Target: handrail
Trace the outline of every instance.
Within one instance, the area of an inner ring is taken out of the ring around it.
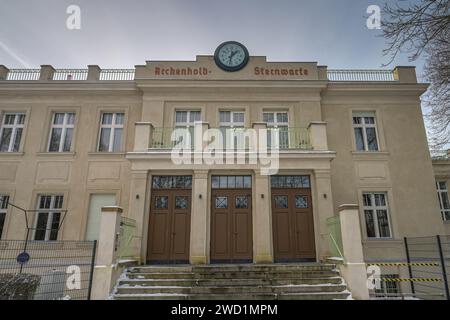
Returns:
[[[100,76],[99,80],[102,81],[127,81],[134,80],[135,73],[135,69],[104,69],[100,71]]]

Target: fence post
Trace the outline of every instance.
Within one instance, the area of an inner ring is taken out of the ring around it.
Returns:
[[[404,237],[404,243],[405,247],[406,255],[408,266],[409,276],[411,280],[413,278],[411,265],[411,261],[409,253],[409,249],[408,244],[407,237]],[[410,282],[412,294],[415,294],[415,290],[414,283],[415,282],[411,281]]]
[[[450,295],[448,281],[446,272],[445,261],[442,248],[441,239],[439,235],[437,235],[437,240],[440,258],[443,276],[444,283],[444,287],[447,300],[450,300]]]
[[[97,244],[97,240],[94,240],[93,246],[91,263],[90,274],[89,283],[87,300],[91,300],[92,285],[93,281],[94,272],[95,260]]]

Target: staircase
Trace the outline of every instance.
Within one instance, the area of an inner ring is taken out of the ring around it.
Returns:
[[[247,265],[212,265],[190,266],[145,266],[131,267],[124,272],[119,279],[111,299],[119,300],[256,300],[312,300],[347,299],[351,295],[334,264],[283,264],[255,265],[249,264]]]

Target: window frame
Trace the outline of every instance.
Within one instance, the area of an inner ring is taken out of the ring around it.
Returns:
[[[438,196],[439,204],[442,220],[445,222],[450,222],[450,218],[448,220],[446,217],[446,213],[448,213],[450,217],[450,215],[450,208],[447,209],[443,208],[443,201],[442,197],[445,193],[447,197],[447,200],[450,204],[450,196],[447,181],[445,180],[436,180],[436,189]],[[440,184],[440,183],[444,183],[445,185],[445,189],[441,189]]]
[[[376,111],[352,111],[351,114],[352,131],[354,140],[355,152],[381,152],[379,133],[378,126],[377,115]],[[375,132],[377,146],[377,150],[369,150],[369,147],[367,137],[367,128],[374,128]],[[355,128],[362,128],[362,135],[364,147],[364,150],[359,150],[357,146],[357,140],[355,132]],[[371,117],[375,120],[373,124],[365,124],[365,117]],[[363,122],[364,123],[358,124],[354,124],[354,118],[361,117]]]
[[[35,212],[36,212],[34,219],[33,227],[32,240],[37,241],[58,241],[59,233],[63,219],[64,219],[63,214],[65,214],[64,206],[64,202],[65,194],[43,194],[37,194],[37,203]],[[40,213],[48,213],[44,239],[42,240],[37,240],[36,237],[37,226],[39,218]],[[56,239],[50,240],[51,233],[53,229],[51,227],[53,223],[53,218],[55,213],[60,213],[58,226]],[[50,208],[46,209],[41,207],[40,209],[41,197],[51,197],[50,202]],[[55,203],[56,197],[62,197],[61,204],[61,208],[55,208]]]
[[[73,148],[73,144],[75,135],[75,126],[77,118],[77,113],[74,111],[60,111],[54,110],[56,111],[52,111],[50,127],[48,141],[46,151],[50,153],[57,153],[72,152]],[[53,130],[53,129],[57,128],[62,128],[61,136],[59,142],[58,151],[50,151],[51,142]],[[70,147],[68,151],[64,151],[64,143],[67,133],[67,129],[72,129],[72,135],[70,143]],[[57,114],[64,114],[63,124],[54,124],[55,118]],[[68,114],[74,114],[74,119],[72,124],[67,124]]]
[[[180,110],[175,110],[174,119],[174,127],[177,128],[187,128],[192,127],[196,124],[194,123],[197,122],[201,121],[201,113],[202,111],[198,109],[188,109],[182,110],[184,109],[178,109]],[[177,112],[186,112],[186,121],[184,122],[177,122]],[[191,116],[191,112],[198,112],[199,114],[199,120],[190,121]]]
[[[286,130],[286,135],[284,140],[283,137],[280,133],[281,129],[279,132],[279,140],[278,144],[280,149],[289,148],[291,140],[289,134],[289,111],[273,111],[263,110],[262,114],[263,122],[265,122],[268,130],[267,135],[267,146],[271,149],[271,134],[270,129],[274,129],[285,128]],[[267,114],[272,114],[274,121],[270,122],[264,121],[264,116]],[[277,116],[280,114],[285,114],[287,119],[284,121],[278,121]]]
[[[392,281],[394,282],[380,281],[380,289],[375,288],[374,290],[374,294],[375,298],[383,298],[387,299],[395,297],[401,295],[401,287],[398,282]],[[399,274],[381,274],[381,278],[391,278],[391,279],[395,278],[399,278]],[[392,289],[391,288],[387,288],[386,284],[389,284],[387,283],[394,284],[395,286],[395,291],[397,292],[387,292]],[[397,296],[392,296],[395,295]]]
[[[20,152],[25,129],[25,123],[27,116],[27,112],[2,112],[2,118],[0,130],[0,140],[2,136],[4,129],[8,128],[12,129],[11,137],[9,142],[7,151],[0,151],[1,152],[6,152],[10,153],[15,152]],[[14,150],[15,141],[17,137],[17,129],[22,129],[22,131],[17,150]],[[14,124],[7,124],[5,123],[7,115],[14,115]],[[18,120],[22,114],[23,118],[23,122],[18,124]]]
[[[388,192],[384,191],[363,191],[361,195],[362,211],[362,215],[364,219],[364,222],[366,238],[370,240],[376,240],[380,239],[391,240],[394,238],[393,233],[392,220],[390,215],[389,200]],[[389,237],[381,237],[380,234],[378,220],[377,210],[386,210],[386,213],[389,230]],[[372,212],[372,217],[374,225],[375,237],[370,237],[367,232],[367,221],[365,211],[370,209]],[[385,201],[386,206],[376,206],[375,201],[375,194],[380,194],[384,195]],[[364,203],[364,195],[370,195],[371,199],[371,206],[366,206]]]
[[[124,144],[124,135],[125,119],[126,115],[125,112],[115,111],[104,111],[100,113],[100,118],[98,135],[96,151],[98,152],[111,153],[122,152]],[[110,133],[108,145],[108,150],[104,150],[100,151],[100,146],[102,129],[110,129]],[[119,150],[113,150],[114,146],[115,138],[115,133],[116,129],[122,129],[121,139],[120,143]],[[112,114],[111,124],[103,124],[103,118],[105,114]],[[117,114],[122,114],[122,120],[123,118],[122,124],[116,124]]]
[[[4,203],[6,202],[2,201],[1,200],[0,209],[0,216],[4,215],[4,217],[0,219],[2,222],[0,225],[0,239],[2,239],[3,235],[5,233],[6,227],[5,229],[7,216],[8,210],[8,206],[5,206]],[[10,195],[6,193],[0,193],[0,197],[3,201],[4,198],[2,197],[7,197],[7,202],[9,201],[10,197]]]

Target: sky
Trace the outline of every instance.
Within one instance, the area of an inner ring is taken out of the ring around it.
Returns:
[[[220,43],[227,40],[236,40],[246,45],[251,55],[267,56],[268,61],[315,61],[330,68],[379,68],[390,60],[381,53],[386,44],[378,29],[370,30],[366,25],[368,5],[383,5],[383,0],[186,0],[0,0],[0,63],[10,68],[35,68],[47,63],[57,68],[83,68],[92,63],[104,68],[132,68],[136,65],[144,64],[146,60],[195,60],[196,55],[211,54]],[[79,5],[81,12],[81,30],[70,30],[65,26],[69,15],[66,11],[69,5]],[[410,62],[405,54],[399,57],[387,68],[392,68],[396,65],[416,65],[420,76],[423,61]]]

